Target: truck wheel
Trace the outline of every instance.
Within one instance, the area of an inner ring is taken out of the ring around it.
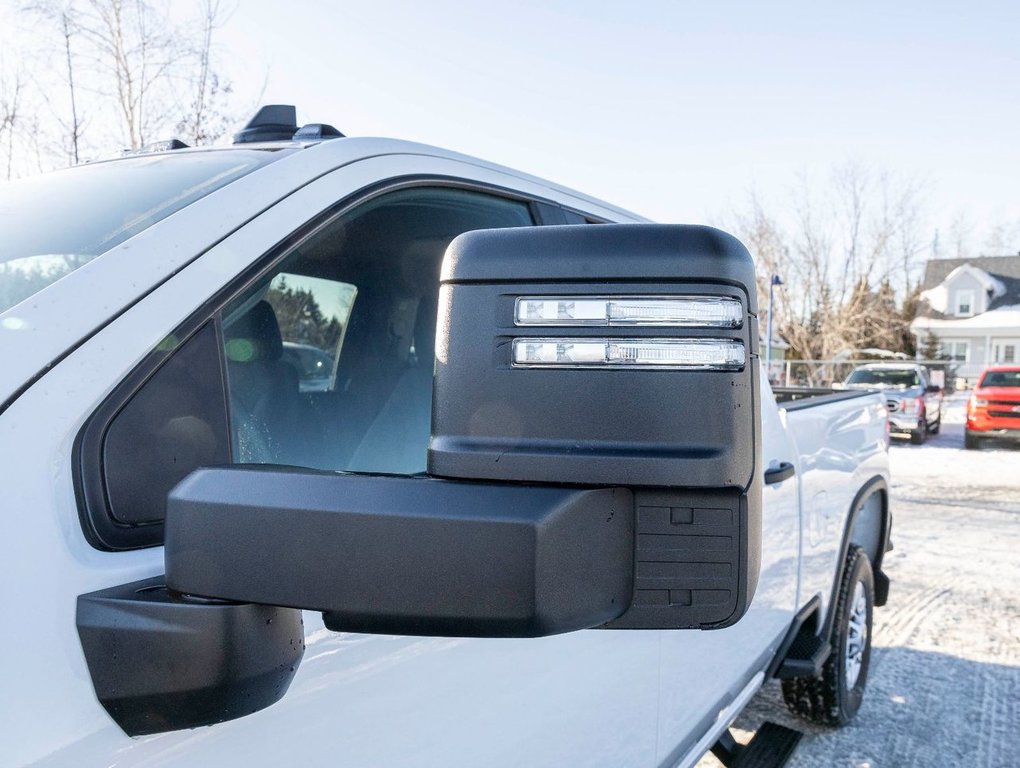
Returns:
[[[923,444],[927,438],[928,433],[927,420],[926,416],[922,415],[918,423],[918,428],[910,433],[910,439],[912,444],[917,445]]]
[[[964,443],[965,449],[972,450],[980,448],[980,443],[979,439],[968,431],[969,432],[965,432]]]
[[[792,712],[811,722],[823,725],[840,726],[850,721],[857,713],[861,705],[865,689],[870,659],[874,594],[873,576],[869,560],[863,549],[852,545],[847,555],[843,577],[837,599],[831,641],[832,651],[819,677],[787,679],[782,682],[783,695],[787,706]]]

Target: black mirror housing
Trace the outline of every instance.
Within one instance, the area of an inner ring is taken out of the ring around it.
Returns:
[[[460,236],[449,247],[442,272],[432,437],[429,452],[429,473],[438,477],[661,487],[748,488],[756,466],[757,316],[753,263],[737,239],[709,227],[653,225],[612,225],[476,231]],[[621,300],[625,297],[664,299],[676,296],[711,301],[725,297],[739,305],[739,327],[631,323],[611,325],[557,318],[524,325],[514,314],[522,297]],[[740,365],[657,369],[637,361],[612,366],[589,363],[521,364],[513,359],[514,344],[553,338],[560,342],[662,340],[693,343],[732,342],[744,348]]]
[[[459,236],[448,249],[442,272],[429,474],[452,479],[631,487],[637,508],[635,602],[616,627],[723,627],[737,621],[749,605],[757,581],[760,543],[760,436],[757,307],[753,261],[737,239],[709,227],[662,225],[605,225],[476,231]]]

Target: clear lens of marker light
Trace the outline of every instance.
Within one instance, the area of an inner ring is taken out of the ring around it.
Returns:
[[[685,339],[620,339],[516,338],[513,343],[513,365],[519,367],[591,368],[641,368],[675,370],[741,370],[745,364],[745,351],[742,342],[729,340]]]
[[[515,324],[519,326],[547,326],[564,325],[587,326],[655,326],[740,328],[742,324],[742,307],[740,301],[734,298],[705,296],[635,297],[613,297],[521,297],[516,300]]]

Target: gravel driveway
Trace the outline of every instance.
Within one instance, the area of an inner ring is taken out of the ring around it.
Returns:
[[[766,719],[796,728],[806,733],[789,766],[972,766],[977,767],[1020,766],[1020,553],[1020,449],[991,445],[979,451],[963,450],[962,399],[956,397],[940,433],[921,447],[895,441],[891,451],[894,550],[886,556],[886,571],[893,580],[888,605],[876,610],[875,643],[865,700],[857,719],[841,731],[813,727],[786,713],[778,683],[767,684],[736,722],[738,740],[744,740]],[[719,765],[709,756],[700,765]]]

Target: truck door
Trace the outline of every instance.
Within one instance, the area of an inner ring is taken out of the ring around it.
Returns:
[[[796,466],[795,446],[787,433],[764,371],[760,378],[761,392],[763,459],[765,478],[763,493],[761,570],[754,598],[745,616],[733,626],[712,632],[677,632],[663,634],[662,685],[660,699],[660,743],[671,747],[660,752],[660,763],[674,762],[693,746],[698,736],[717,723],[716,716],[737,699],[756,673],[768,663],[785,634],[796,609],[799,571],[800,523],[798,496],[798,478],[787,469]],[[696,657],[700,668],[712,672],[696,675],[690,675],[690,661]]]
[[[82,345],[19,401],[12,418],[31,415],[34,445],[8,467],[23,475],[22,499],[51,499],[56,516],[46,516],[32,542],[54,555],[36,559],[39,580],[60,629],[32,639],[21,662],[29,668],[48,669],[65,684],[64,695],[33,701],[29,685],[24,712],[47,711],[46,728],[36,728],[26,713],[24,759],[48,758],[38,764],[88,764],[118,760],[178,765],[253,763],[367,765],[654,765],[660,632],[581,631],[539,639],[451,639],[333,633],[324,629],[319,613],[304,614],[306,654],[286,698],[250,716],[200,729],[133,739],[125,736],[97,703],[74,628],[75,595],[163,573],[157,506],[180,476],[181,445],[209,452],[204,460],[283,464],[353,472],[411,474],[423,471],[429,420],[432,348],[439,263],[449,239],[469,229],[532,224],[526,192],[496,193],[494,187],[524,189],[531,183],[451,160],[388,157],[358,162],[304,188],[210,250]],[[197,443],[188,411],[202,397],[227,401],[224,433],[205,432]],[[211,338],[225,350],[227,391],[203,391],[203,354],[197,349]],[[396,174],[416,179],[361,194],[357,191]],[[77,501],[66,456],[76,438]],[[201,332],[218,313],[223,337]],[[77,527],[81,513],[89,539]]]

